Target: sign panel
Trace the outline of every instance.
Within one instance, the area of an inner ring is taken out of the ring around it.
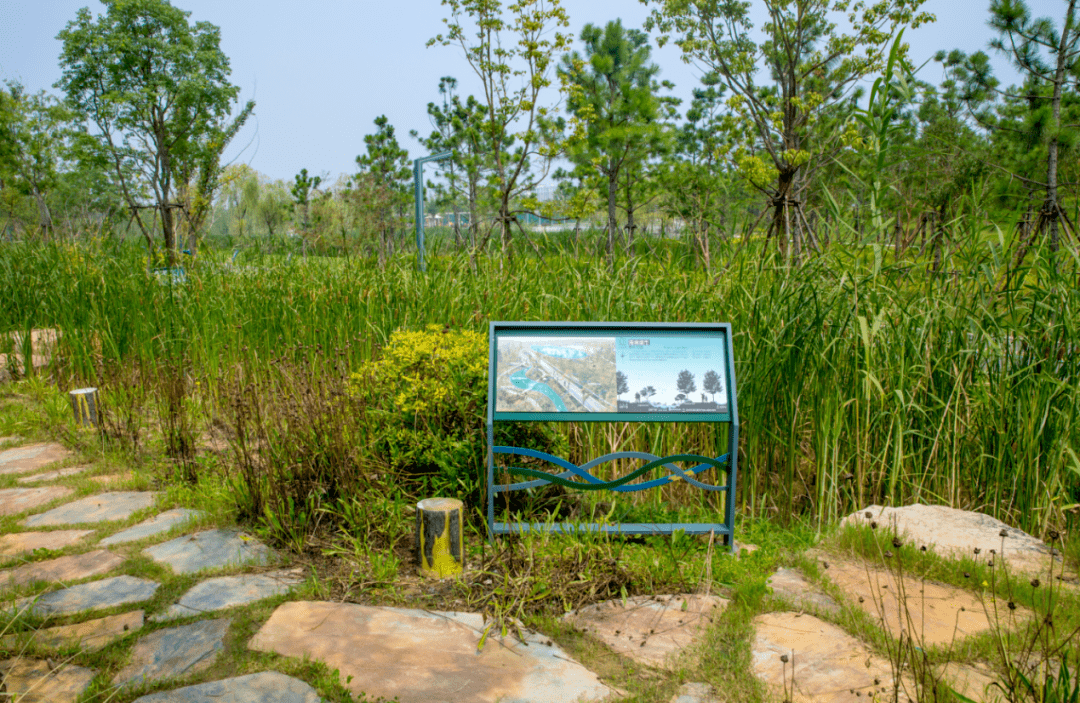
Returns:
[[[500,329],[493,323],[494,419],[553,420],[662,421],[669,415],[676,421],[727,421],[730,417],[730,339],[727,325],[637,325],[618,328],[607,323],[582,323],[560,327],[528,326]]]

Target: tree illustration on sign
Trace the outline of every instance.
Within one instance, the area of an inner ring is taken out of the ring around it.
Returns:
[[[617,395],[621,395],[630,391],[629,390],[628,377],[622,372],[617,370],[616,375],[616,385]]]
[[[640,392],[640,397],[647,402],[649,398],[657,393],[656,389],[650,385],[643,388]]]
[[[718,373],[714,370],[709,370],[704,374],[703,381],[703,390],[713,396],[713,401],[715,404],[715,395],[723,391]]]
[[[681,401],[686,400],[689,395],[697,389],[693,374],[688,370],[683,369],[679,374],[677,380],[677,390],[680,391],[680,396],[676,396],[676,400]]]

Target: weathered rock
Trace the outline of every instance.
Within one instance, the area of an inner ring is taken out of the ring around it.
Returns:
[[[979,512],[959,510],[945,506],[914,504],[900,508],[891,508],[874,505],[845,517],[841,522],[841,526],[849,524],[866,525],[875,520],[882,527],[895,528],[906,541],[933,549],[940,555],[952,558],[968,557],[976,559],[975,548],[979,549],[981,561],[992,558],[991,550],[996,550],[998,559],[1003,555],[1009,567],[1027,571],[1046,569],[1050,558],[1050,548],[1040,540],[995,518]],[[999,535],[1003,529],[1007,537]]]
[[[28,634],[28,639],[40,646],[57,649],[75,644],[83,651],[96,651],[128,634],[141,628],[144,623],[144,611],[137,610],[129,612],[83,622],[77,624],[38,630]],[[4,646],[12,646],[24,636],[20,634],[4,636],[3,640]]]
[[[303,581],[297,570],[293,572],[279,572],[212,578],[195,585],[165,612],[151,619],[158,621],[190,616],[246,604],[288,592],[294,586]]]
[[[198,622],[183,626],[159,630],[140,639],[132,650],[130,663],[118,672],[113,681],[117,685],[138,684],[198,672],[209,667],[224,647],[224,639],[230,623],[230,619],[219,619]]]
[[[839,605],[830,597],[822,593],[804,578],[799,570],[780,567],[767,581],[773,590],[774,595],[785,598],[798,608],[805,609],[815,609],[831,613],[839,612]]]
[[[134,703],[320,703],[320,699],[316,691],[304,682],[277,672],[270,671],[190,686],[170,691],[155,693],[138,698]]]
[[[711,686],[705,683],[695,682],[691,682],[681,686],[679,690],[671,700],[671,703],[719,703],[719,700],[712,695],[713,691]]]
[[[545,637],[532,633],[526,634],[527,647],[512,637],[501,640],[491,635],[480,653],[476,651],[484,626],[482,615],[365,606],[352,604],[317,602],[291,602],[281,605],[248,644],[250,649],[299,658],[307,656],[325,662],[330,669],[338,669],[345,685],[356,694],[364,692],[369,698],[397,696],[402,703],[432,703],[453,700],[457,703],[543,701],[547,703],[602,700],[613,693],[595,675],[568,657],[565,652]]]
[[[872,654],[864,644],[839,628],[812,616],[785,612],[764,614],[755,618],[756,634],[752,649],[752,664],[755,674],[764,681],[775,694],[794,703],[849,703],[855,699],[853,691],[868,697],[884,688],[891,691],[893,678],[887,661]],[[780,656],[787,656],[789,661],[784,663]]]
[[[0,669],[6,694],[21,703],[75,703],[80,695],[90,684],[95,675],[93,670],[69,664],[61,664],[55,668],[51,667],[47,661],[31,659],[17,658],[0,662]]]
[[[0,453],[0,474],[25,473],[67,458],[71,453],[61,445],[54,443],[39,443],[5,450]]]
[[[121,531],[102,540],[101,544],[105,546],[144,539],[169,530],[190,520],[198,519],[205,514],[200,510],[189,510],[185,508],[177,508],[173,510],[168,510],[134,526]]]
[[[106,550],[97,550],[82,554],[61,557],[49,560],[31,563],[12,569],[0,571],[0,589],[18,587],[34,582],[57,582],[72,581],[104,574],[119,566],[124,559]]]
[[[8,558],[32,552],[37,549],[44,549],[57,550],[75,543],[92,534],[93,530],[62,530],[58,531],[11,533],[0,537],[0,557]]]
[[[701,632],[728,603],[725,599],[713,596],[707,597],[692,595],[661,595],[657,596],[637,596],[623,600],[610,600],[588,606],[564,615],[564,620],[598,638],[616,652],[653,666],[669,665],[668,657],[681,651],[693,642]]]
[[[125,575],[82,584],[44,594],[38,597],[20,599],[16,604],[16,609],[30,608],[33,613],[38,615],[63,614],[110,607],[118,605],[145,601],[151,599],[160,584],[149,580]]]
[[[143,550],[143,552],[158,562],[168,564],[176,574],[191,573],[206,569],[218,568],[231,565],[264,564],[269,560],[270,548],[237,530],[211,530],[181,537]]]
[[[109,492],[86,497],[58,507],[52,510],[28,518],[20,524],[33,527],[113,521],[126,519],[136,512],[153,506],[155,492]]]
[[[26,484],[53,480],[78,474],[85,471],[90,467],[84,466],[75,466],[23,477],[16,480],[21,484]]]
[[[0,490],[0,515],[11,515],[27,511],[61,498],[67,497],[73,492],[71,488],[59,486],[43,486],[31,488],[12,488]]]
[[[880,622],[883,614],[886,628],[896,638],[902,630],[913,629],[912,636],[928,645],[946,645],[952,642],[990,629],[991,623],[980,600],[970,592],[950,586],[922,580],[915,574],[907,574],[901,582],[891,572],[841,560],[831,560],[824,576],[834,583],[871,617]],[[1011,624],[1015,619],[1027,617],[1030,612],[1025,609],[1019,609],[1007,616],[1002,614],[1002,625]],[[898,605],[902,596],[906,606],[906,613],[902,612]]]

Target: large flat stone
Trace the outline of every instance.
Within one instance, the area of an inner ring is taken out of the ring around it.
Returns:
[[[15,604],[18,610],[32,605],[31,611],[37,615],[64,614],[110,607],[118,605],[145,601],[151,599],[160,584],[149,580],[124,575],[78,585],[38,596],[35,603],[33,598],[22,599]]]
[[[229,618],[197,622],[189,625],[160,630],[147,635],[137,642],[131,653],[131,661],[114,677],[113,684],[122,685],[138,684],[198,672],[209,667],[224,647],[224,639],[230,623]]]
[[[566,614],[563,619],[602,641],[616,652],[652,666],[667,666],[673,663],[669,658],[689,646],[728,603],[725,599],[713,596],[679,595],[661,595],[657,596],[639,596],[596,603]]]
[[[136,699],[135,703],[320,703],[321,699],[313,688],[304,682],[277,672],[269,671],[238,677],[189,686],[183,688],[147,695]]]
[[[874,693],[891,692],[893,679],[888,662],[874,654],[861,642],[838,627],[810,615],[783,612],[765,614],[755,618],[756,635],[752,648],[752,664],[754,672],[779,698],[790,699],[784,688],[792,689],[791,703],[848,703],[857,699],[853,692],[872,698]],[[781,656],[788,656],[789,662],[783,662]]]
[[[0,537],[0,557],[8,558],[32,552],[37,549],[43,549],[58,550],[75,543],[89,535],[93,534],[93,530],[62,530],[58,531],[12,533]]]
[[[298,574],[282,572],[212,578],[195,585],[181,597],[179,601],[154,620],[165,620],[190,616],[246,604],[288,592],[294,586],[302,582],[302,578]]]
[[[148,508],[153,505],[156,492],[110,492],[89,496],[58,507],[52,510],[25,519],[21,524],[33,527],[123,520],[140,510]]]
[[[39,443],[0,451],[0,474],[25,473],[67,458],[72,454],[61,445],[54,443]]]
[[[218,568],[230,565],[265,564],[271,555],[268,547],[236,530],[210,530],[180,537],[170,541],[144,549],[143,552],[158,562],[168,564],[176,574],[192,573],[206,569]]]
[[[991,516],[979,512],[959,510],[945,506],[914,504],[906,507],[894,508],[874,505],[845,517],[841,522],[842,526],[847,524],[866,525],[876,521],[882,527],[895,528],[906,541],[931,548],[939,554],[951,558],[977,558],[974,550],[979,549],[979,559],[984,561],[992,557],[991,550],[996,550],[999,564],[1002,554],[1009,567],[1027,571],[1047,569],[1051,555],[1049,547],[1040,540]],[[1000,536],[1003,529],[1006,537]]]
[[[124,559],[106,550],[96,550],[82,554],[66,556],[44,561],[30,563],[16,568],[0,571],[0,589],[18,587],[34,582],[58,582],[73,581],[103,574],[119,566]]]
[[[298,658],[307,657],[325,662],[330,669],[338,669],[343,683],[356,695],[396,697],[403,703],[474,703],[504,703],[593,701],[607,698],[614,692],[544,636],[526,633],[527,647],[511,636],[501,640],[492,635],[478,654],[477,648],[484,626],[482,615],[318,602],[289,602],[281,605],[248,644],[250,649]]]
[[[102,485],[111,484],[117,484],[129,481],[133,479],[135,475],[130,471],[122,473],[103,475],[89,477],[89,480]]]
[[[0,515],[11,515],[27,511],[48,503],[54,500],[66,497],[73,492],[71,488],[59,486],[44,486],[31,488],[12,488],[0,490]]]
[[[174,509],[162,513],[132,527],[101,540],[100,544],[104,546],[140,540],[169,530],[191,519],[197,519],[205,514],[201,511],[186,509]]]
[[[16,479],[19,484],[26,484],[54,480],[78,474],[85,471],[90,467],[84,466],[75,466],[46,472]]]
[[[128,634],[141,628],[144,623],[144,611],[137,610],[71,625],[38,630],[33,632],[28,639],[40,646],[56,649],[73,645],[77,646],[83,651],[96,651]],[[2,640],[4,646],[14,646],[23,635],[7,635]]]
[[[990,630],[991,625],[981,601],[969,591],[920,579],[916,574],[906,574],[901,582],[892,572],[837,559],[830,561],[824,575],[841,589],[855,604],[880,623],[896,638],[902,630],[909,630],[914,637],[928,645],[947,645],[956,640]],[[1019,608],[1014,612],[1003,610],[1001,625],[1007,625],[1030,615],[1030,610]]]
[[[48,661],[31,659],[17,658],[0,662],[0,670],[3,674],[5,700],[16,700],[20,703],[76,703],[79,696],[90,684],[95,675],[94,670],[69,664],[62,663],[53,668]]]

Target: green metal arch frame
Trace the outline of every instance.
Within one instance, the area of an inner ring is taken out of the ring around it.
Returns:
[[[418,267],[422,272],[426,271],[424,229],[423,169],[423,164],[428,162],[441,160],[452,156],[452,152],[448,151],[419,158],[414,160],[414,187],[416,235]]]

